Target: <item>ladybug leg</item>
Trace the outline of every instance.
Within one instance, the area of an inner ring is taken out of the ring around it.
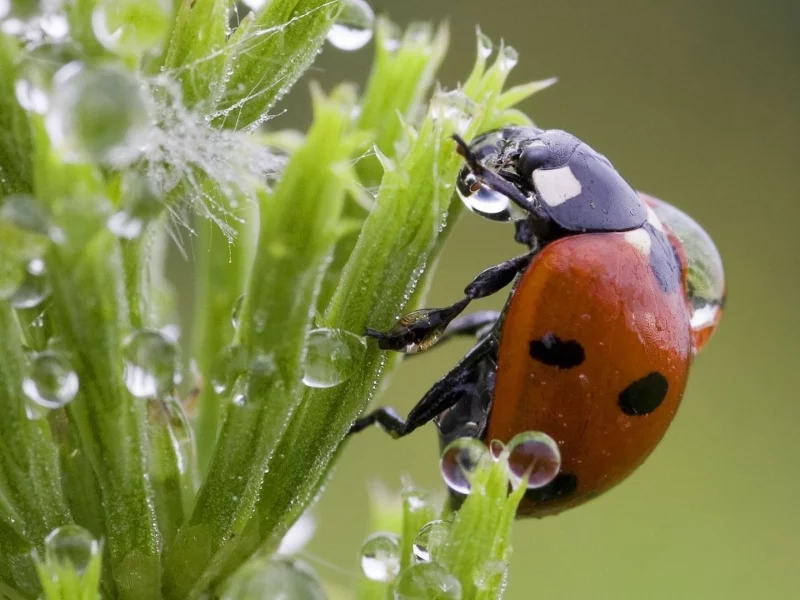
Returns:
[[[440,343],[453,338],[462,336],[482,338],[489,333],[491,329],[497,322],[501,315],[499,311],[486,310],[476,312],[466,315],[459,316],[448,325],[438,343]]]
[[[448,325],[458,317],[472,300],[483,298],[493,294],[512,283],[516,276],[528,266],[537,251],[533,251],[524,255],[516,257],[482,271],[464,290],[465,297],[448,307],[436,309],[421,309],[402,316],[391,330],[384,332],[368,328],[364,335],[377,339],[380,349],[409,353],[416,353],[429,349],[447,333]]]
[[[464,399],[479,396],[485,361],[496,354],[496,341],[490,337],[486,337],[480,342],[446,375],[435,384],[412,409],[404,421],[392,407],[381,407],[355,420],[348,434],[356,433],[372,425],[378,425],[394,438],[404,437],[421,426],[431,421]]]

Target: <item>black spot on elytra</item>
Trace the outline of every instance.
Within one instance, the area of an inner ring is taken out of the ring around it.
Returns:
[[[619,395],[618,404],[621,410],[626,414],[632,416],[645,415],[654,411],[664,400],[668,391],[668,381],[661,373],[653,372],[627,386]]]
[[[648,222],[643,227],[647,232],[651,241],[650,258],[650,266],[654,276],[662,290],[668,294],[678,291],[681,285],[681,265],[675,250],[666,235]]]
[[[554,501],[565,497],[575,492],[578,486],[578,480],[576,476],[570,473],[560,472],[550,483],[543,487],[526,491],[525,495],[525,499],[531,502],[542,503]]]
[[[564,341],[552,333],[548,333],[539,339],[531,341],[529,347],[530,356],[536,360],[544,364],[562,369],[572,368],[583,363],[585,359],[585,352],[580,343],[574,340],[570,340]]]

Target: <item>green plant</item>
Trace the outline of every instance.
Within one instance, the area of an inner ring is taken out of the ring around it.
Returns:
[[[528,119],[511,107],[548,83],[501,89],[517,55],[507,47],[487,66],[491,44],[480,34],[477,65],[459,90],[430,92],[447,44],[447,29],[415,24],[397,40],[388,21],[378,22],[375,64],[363,96],[344,83],[327,95],[313,86],[314,118],[305,136],[258,132],[273,106],[307,68],[342,9],[342,0],[274,0],[230,29],[228,0],[184,0],[174,6],[161,0],[74,0],[47,17],[71,32],[55,41],[37,3],[11,2],[0,39],[0,403],[0,594],[13,598],[93,598],[98,591],[106,598],[196,598],[209,591],[247,597],[233,573],[250,559],[268,560],[288,530],[316,497],[343,445],[350,423],[364,409],[394,361],[357,337],[366,325],[389,327],[397,314],[418,304],[439,250],[461,207],[451,199],[460,160],[449,137],[456,131],[468,138],[488,128]],[[502,467],[486,465],[474,478],[477,489],[457,515],[441,561],[459,578],[488,560],[504,561],[517,495],[508,496]],[[186,345],[198,377],[186,377],[174,329],[179,304],[165,277],[165,258],[172,239],[185,250],[188,235],[196,248],[195,319]],[[342,364],[320,365],[327,380],[308,383],[310,329],[325,351],[345,353]],[[503,585],[495,576],[481,589],[465,583],[465,598],[497,597]],[[412,532],[424,522],[406,507],[404,567]],[[498,529],[477,534],[482,511],[500,514]],[[294,568],[270,565],[275,579]]]

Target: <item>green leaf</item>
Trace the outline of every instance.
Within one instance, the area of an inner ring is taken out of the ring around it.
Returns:
[[[14,90],[15,61],[19,52],[16,41],[0,32],[0,71],[3,75],[0,79],[0,198],[13,193],[29,193],[32,189],[32,177],[31,154],[32,149],[30,128],[26,113],[17,102]]]
[[[315,100],[315,119],[304,146],[293,155],[274,193],[261,193],[259,237],[237,337],[249,358],[249,372],[233,392],[237,399],[227,405],[226,418],[204,482],[187,525],[180,532],[167,561],[166,595],[171,598],[196,597],[213,581],[224,562],[248,542],[245,526],[254,518],[264,472],[269,472],[275,449],[300,398],[301,359],[325,261],[333,246],[344,201],[344,179],[351,176],[348,158],[357,147],[358,139],[347,135],[347,110],[317,94]],[[197,534],[208,540],[205,554],[197,555]],[[190,553],[194,560],[189,564],[184,557]]]
[[[213,122],[216,126],[231,129],[243,129],[259,123],[278,99],[286,93],[314,59],[341,5],[342,0],[272,0],[261,12],[249,14],[241,23],[229,40],[224,72],[227,78],[225,87],[217,101]]]

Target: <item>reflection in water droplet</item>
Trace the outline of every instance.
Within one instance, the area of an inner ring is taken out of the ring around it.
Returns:
[[[309,387],[318,388],[326,388],[335,386],[345,381],[351,377],[359,366],[365,351],[366,345],[363,339],[350,332],[324,328],[310,330],[306,343],[306,352],[304,367],[303,383]]]
[[[519,58],[519,54],[517,50],[510,46],[503,46],[500,58],[500,66],[504,71],[509,71],[517,65]]]
[[[400,569],[400,559],[401,549],[399,537],[390,533],[379,532],[371,535],[366,539],[361,549],[361,569],[367,578],[374,581],[387,582],[394,580]]]
[[[222,600],[325,600],[326,594],[313,569],[302,561],[285,559],[277,559],[269,562],[265,568],[260,565],[255,565],[251,568],[234,576],[222,596]]]
[[[55,352],[47,351],[37,355],[30,364],[22,385],[23,391],[29,400],[46,409],[55,409],[60,408],[72,401],[77,393],[79,384],[77,376],[66,356]]]
[[[500,440],[495,439],[490,442],[489,449],[490,453],[492,457],[495,461],[499,460],[502,454],[506,447]]]
[[[16,309],[23,309],[36,307],[49,297],[51,290],[50,284],[46,274],[44,262],[40,259],[33,259],[28,263],[24,278],[21,284],[16,290],[10,300],[11,306]]]
[[[416,560],[420,562],[431,562],[432,558],[438,555],[439,550],[444,547],[449,537],[451,528],[451,523],[443,520],[436,520],[428,523],[421,528],[413,540],[412,552]]]
[[[518,486],[527,475],[527,488],[536,489],[544,486],[551,482],[558,474],[561,466],[561,457],[557,443],[547,434],[540,432],[524,432],[514,437],[508,444],[508,464],[512,485]]]
[[[687,290],[692,309],[691,322],[695,351],[699,352],[710,339],[720,322],[726,293],[726,285],[722,259],[711,237],[697,222],[684,212],[665,202],[640,192],[639,194],[652,209],[660,220],[679,240],[688,263]]]
[[[468,209],[478,215],[495,221],[508,222],[527,218],[527,213],[515,204],[505,195],[488,187],[477,179],[474,174],[465,167],[459,174],[456,186],[459,196]]]
[[[94,539],[89,531],[77,525],[65,525],[54,530],[45,538],[45,561],[52,564],[70,567],[79,575],[84,573],[92,560],[100,551],[100,544]]]
[[[443,120],[448,120],[453,122],[457,132],[462,133],[467,129],[474,115],[476,107],[474,102],[459,89],[449,91],[436,93],[431,100],[430,106],[432,118]]]
[[[160,48],[169,29],[172,12],[172,3],[166,0],[99,0],[92,13],[92,29],[98,41],[107,49],[113,52],[124,55],[140,56],[146,52]]]
[[[463,494],[469,494],[471,485],[469,479],[487,452],[487,448],[479,440],[472,438],[461,438],[452,442],[447,446],[442,454],[440,462],[440,472],[447,486],[454,491]]]
[[[54,77],[51,105],[45,120],[47,131],[54,146],[58,148],[65,160],[79,162],[87,157],[116,166],[122,166],[137,158],[149,121],[148,115],[140,84],[132,74],[108,66],[88,67],[81,63],[73,62],[61,68]]]
[[[493,50],[493,44],[491,40],[487,35],[482,32],[480,28],[477,28],[478,56],[483,59],[488,58],[491,54]]]
[[[147,398],[163,396],[172,391],[175,385],[180,382],[179,359],[178,346],[158,331],[146,329],[135,332],[125,341],[124,356],[124,380],[129,391],[137,398]]]
[[[462,600],[462,586],[456,577],[437,564],[433,563],[421,563],[410,566],[401,573],[394,586],[394,600]]]
[[[237,329],[239,325],[241,316],[241,312],[243,308],[245,296],[241,295],[235,302],[231,313],[231,317],[232,323],[234,328]]]
[[[327,40],[335,47],[341,50],[349,51],[358,50],[367,44],[373,36],[373,27],[375,19],[374,12],[369,4],[364,0],[345,0],[341,10],[338,15],[335,22],[327,34]]]

